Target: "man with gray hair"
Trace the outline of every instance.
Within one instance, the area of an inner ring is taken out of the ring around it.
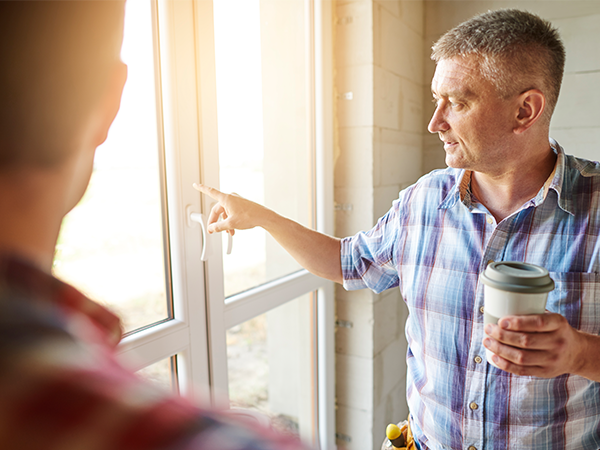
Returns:
[[[202,186],[196,188],[220,201],[210,214],[210,232],[263,226],[305,267],[317,275],[342,283],[346,289],[369,288],[377,292],[398,286],[410,311],[407,323],[407,392],[411,427],[418,449],[600,449],[600,300],[598,296],[600,264],[600,165],[567,155],[549,135],[550,118],[558,98],[566,55],[556,28],[536,15],[516,10],[499,10],[477,16],[448,32],[434,45],[432,57],[437,65],[431,86],[436,109],[427,129],[443,140],[448,168],[430,173],[405,190],[372,229],[341,240],[311,231],[255,203]],[[521,261],[546,267],[557,287],[549,294],[546,314],[502,317],[497,324],[484,326],[483,287],[478,277],[492,261]],[[486,349],[492,352],[493,367],[485,361]]]

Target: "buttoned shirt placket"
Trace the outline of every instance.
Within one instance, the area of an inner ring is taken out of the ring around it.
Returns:
[[[484,292],[482,283],[478,283],[476,297],[473,307],[473,328],[469,350],[469,364],[466,371],[464,407],[463,435],[464,449],[469,450],[479,450],[485,448],[495,448],[499,442],[486,442],[486,436],[492,434],[485,427],[490,425],[486,420],[487,406],[488,402],[487,395],[491,383],[495,381],[492,377],[497,376],[499,370],[488,363],[483,342],[485,334],[484,329]],[[511,235],[511,230],[519,219],[519,214],[524,210],[531,207],[535,207],[537,202],[543,201],[547,190],[545,186],[536,198],[526,203],[517,211],[498,223],[490,212],[481,204],[468,198],[466,204],[472,214],[483,214],[485,218],[485,234],[483,238],[484,246],[479,268],[480,275],[490,263],[497,261],[503,261],[506,257],[506,247]],[[511,436],[508,430],[505,437],[508,442]],[[500,376],[510,376],[505,373]]]
[[[482,343],[484,334],[483,327],[483,320],[484,302],[482,285],[478,285],[476,298],[473,307],[473,325],[469,350],[468,364],[466,370],[463,424],[463,442],[465,450],[479,450],[484,448],[485,438],[485,419],[486,381],[488,365],[485,355],[485,348]],[[463,194],[463,203],[456,206],[469,208],[471,214],[483,216],[485,223],[483,242],[485,246],[479,269],[479,273],[483,272],[488,264],[497,258],[499,253],[497,247],[501,242],[503,233],[499,230],[494,218],[484,206],[472,200],[470,193]],[[481,220],[475,216],[473,220]],[[465,174],[467,178],[469,174]]]

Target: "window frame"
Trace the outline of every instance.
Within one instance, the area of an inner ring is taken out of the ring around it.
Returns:
[[[191,212],[201,213],[207,218],[213,203],[192,189],[192,183],[199,180],[208,185],[219,187],[214,30],[212,0],[152,0],[160,140],[164,146],[166,182],[165,228],[168,232],[173,318],[126,336],[119,347],[120,358],[135,371],[170,356],[178,355],[178,376],[180,391],[184,395],[208,399],[216,406],[228,406],[226,330],[306,293],[315,292],[316,327],[313,340],[317,357],[314,376],[317,381],[315,427],[320,435],[313,437],[313,444],[324,449],[335,449],[334,287],[332,283],[302,270],[224,300],[221,236],[208,236],[205,242],[199,225],[188,219]],[[307,15],[312,18],[307,29],[311,78],[310,89],[312,101],[311,137],[315,161],[316,229],[333,235],[333,147],[332,2],[328,0],[306,0]],[[206,244],[207,263],[199,258]]]

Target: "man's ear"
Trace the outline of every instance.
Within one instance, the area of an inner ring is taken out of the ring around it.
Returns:
[[[102,144],[106,139],[110,128],[119,110],[124,86],[127,78],[127,66],[123,63],[119,61],[115,66],[108,81],[105,94],[102,98],[98,107],[99,120],[97,126],[95,136],[94,148]]]
[[[515,126],[513,130],[516,134],[521,134],[527,130],[542,117],[545,107],[546,101],[545,96],[539,89],[530,89],[519,95],[517,99],[518,107]]]

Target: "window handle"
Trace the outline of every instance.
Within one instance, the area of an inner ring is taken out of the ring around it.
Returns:
[[[189,212],[188,216],[188,225],[191,227],[193,222],[199,223],[201,228],[202,234],[203,246],[202,244],[201,261],[207,261],[207,256],[208,244],[207,233],[204,215],[200,213],[193,212]]]
[[[201,259],[203,262],[208,260],[207,252],[208,254],[208,235],[207,231],[206,220],[203,214],[192,211],[192,205],[187,205],[186,210],[187,222],[189,227],[193,227],[194,222],[200,224],[202,232],[203,248],[202,246]],[[231,234],[227,232],[227,249],[226,253],[227,255],[231,254],[232,250],[233,242],[233,238]]]
[[[232,251],[233,241],[233,236],[229,233],[227,231],[227,249],[226,254],[229,255],[230,255]]]

